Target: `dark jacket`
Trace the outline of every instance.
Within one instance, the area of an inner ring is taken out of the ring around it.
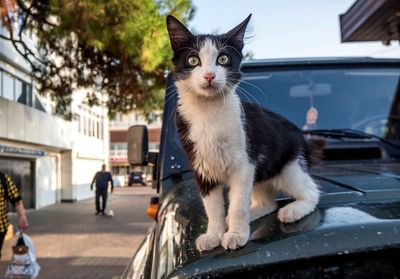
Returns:
[[[95,182],[96,188],[96,190],[102,191],[108,189],[108,182],[111,182],[111,191],[113,190],[113,186],[114,187],[111,173],[106,171],[100,171],[96,173],[91,184],[91,189],[93,189],[93,185]]]

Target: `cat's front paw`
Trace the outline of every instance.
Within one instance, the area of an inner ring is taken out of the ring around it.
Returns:
[[[201,235],[196,239],[196,246],[199,251],[209,251],[214,249],[220,245],[221,243],[221,237],[218,236],[218,235],[206,233]]]
[[[283,223],[292,223],[302,218],[306,215],[313,211],[306,207],[301,204],[294,202],[285,206],[278,211],[278,219]]]
[[[222,246],[227,250],[235,250],[239,248],[244,246],[247,242],[249,238],[249,232],[240,233],[236,232],[227,232],[223,235],[222,242]]]

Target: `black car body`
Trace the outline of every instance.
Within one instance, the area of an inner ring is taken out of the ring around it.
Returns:
[[[317,209],[301,220],[292,224],[280,224],[275,212],[251,223],[251,237],[247,245],[240,250],[229,252],[220,247],[211,252],[199,253],[195,246],[195,239],[206,230],[207,220],[196,184],[177,136],[174,120],[176,101],[172,78],[168,81],[160,152],[157,160],[160,206],[157,218],[143,244],[121,278],[208,278],[219,277],[242,278],[399,278],[400,270],[398,263],[400,256],[400,109],[400,60],[388,60],[365,58],[314,59],[249,61],[242,64],[243,80],[237,90],[243,101],[255,102],[283,115],[301,128],[315,131],[304,136],[322,138],[327,141],[322,162],[311,169],[312,177],[320,184],[321,196]],[[318,126],[307,127],[306,116],[310,106],[318,109]],[[280,206],[289,202],[287,197],[281,196],[277,198]]]
[[[146,182],[145,180],[146,176],[143,172],[139,171],[135,171],[137,172],[133,172],[129,173],[128,180],[128,186],[132,186],[134,184],[140,184],[144,186],[146,186]]]

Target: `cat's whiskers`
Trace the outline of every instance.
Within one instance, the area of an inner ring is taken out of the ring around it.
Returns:
[[[173,84],[169,86],[164,90],[167,91],[171,88],[175,87],[175,84]]]
[[[259,87],[253,84],[242,79],[241,78],[240,83],[245,83],[245,84],[253,87],[259,91],[265,98],[267,101],[268,99],[266,92],[265,92]],[[231,73],[238,74],[242,74],[239,72],[235,72],[231,71]]]
[[[227,81],[227,84],[231,86],[236,86],[236,89],[240,92],[244,94],[242,95],[247,95],[251,97],[255,102],[256,103],[261,107],[261,105],[256,97],[254,97],[254,95],[250,92],[245,89],[238,84],[237,85],[232,83],[232,82]],[[248,98],[247,99],[251,102]],[[242,91],[239,91],[240,90]]]
[[[248,91],[243,88],[228,81],[227,80],[227,85],[232,86],[236,86],[236,90],[238,90],[240,94],[241,92],[245,98],[251,103],[257,103],[260,108],[262,107],[258,100]],[[252,102],[248,96],[250,96],[254,101]]]
[[[198,94],[196,94],[196,91],[191,84],[190,86],[189,84],[188,89],[189,93],[193,96],[195,96],[196,104],[196,109],[198,109]]]
[[[218,90],[218,92],[221,96],[222,94],[223,100],[222,105],[219,110],[220,112],[224,111],[226,102],[226,96],[229,92],[229,90],[230,89],[223,87]]]
[[[264,95],[267,100],[267,97],[266,92],[265,92],[259,87],[243,79],[242,80],[241,78],[239,83],[245,83],[247,85],[254,87],[258,91]],[[237,74],[242,75],[242,72],[238,71],[234,71],[232,70],[227,74],[231,77],[233,76],[231,75]]]
[[[255,98],[253,94],[242,87],[238,86],[237,85],[237,89],[244,94],[246,94],[246,95],[251,97],[254,101],[256,103],[260,106],[261,106],[261,105],[257,98],[256,97]]]
[[[173,97],[177,96],[178,94],[177,90],[175,88],[175,90],[168,93],[169,94],[171,95],[169,96],[168,97],[165,101],[164,105],[165,105],[170,101],[174,98]]]
[[[170,121],[173,114],[174,116],[174,121],[175,119],[177,110],[178,106],[179,105],[175,106],[175,107],[172,111],[168,118],[168,124]]]
[[[197,50],[193,48],[189,47],[182,47],[177,50],[180,50],[187,49],[191,51],[192,52],[196,53],[198,55],[199,54]]]
[[[224,44],[221,49],[224,50],[227,48],[231,48],[232,49],[236,52],[238,53],[239,57],[242,57],[242,53],[234,47],[232,46],[231,46]]]

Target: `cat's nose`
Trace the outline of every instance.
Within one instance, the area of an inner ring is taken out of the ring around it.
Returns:
[[[211,72],[208,72],[204,74],[203,76],[210,84],[212,81],[215,77],[215,73]]]

